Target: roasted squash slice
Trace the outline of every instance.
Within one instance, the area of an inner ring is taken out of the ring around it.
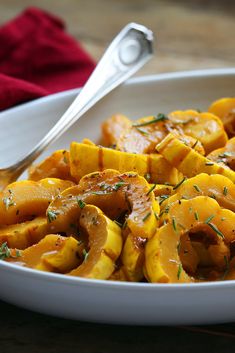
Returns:
[[[190,199],[199,196],[208,196],[215,199],[221,207],[229,209],[235,213],[235,186],[233,182],[228,178],[218,174],[212,175],[201,173],[201,174],[186,180],[176,189],[176,193],[163,201],[162,206],[163,214],[168,214],[163,210],[168,210],[171,204],[178,200],[185,199]]]
[[[161,155],[155,154],[146,155],[142,154],[139,155],[135,154],[118,151],[112,149],[104,148],[100,146],[90,146],[85,144],[73,142],[70,147],[71,167],[71,175],[78,181],[85,175],[97,171],[102,171],[106,169],[116,169],[122,173],[130,171],[138,172],[139,176],[149,176],[149,181],[155,183],[163,183],[167,182],[171,184],[176,184],[183,176],[164,159]]]
[[[105,121],[103,123],[101,126],[102,136],[102,145],[109,147],[112,146],[116,145],[119,138],[122,132],[131,126],[131,122],[125,115],[119,114],[115,114]]]
[[[16,258],[9,258],[5,260],[12,262],[17,262],[17,264],[21,264],[23,266],[45,271],[52,272],[58,272],[63,273],[67,272],[76,267],[79,263],[79,259],[77,251],[78,249],[78,241],[72,237],[63,237],[59,235],[53,234],[49,234],[43,238],[40,242],[24,250],[20,251],[20,255]]]
[[[54,178],[47,178],[37,182],[28,180],[18,181],[8,185],[0,194],[0,225],[8,225],[17,223],[31,219],[37,216],[44,216],[49,203],[53,200],[54,197],[67,188],[75,184],[70,181],[66,181]]]
[[[229,137],[234,137],[235,135],[235,99],[234,97],[232,98],[225,98],[219,99],[212,103],[208,110],[209,112],[214,114],[220,118],[224,125],[225,129],[227,132]]]
[[[147,154],[154,153],[156,145],[170,132],[174,133],[175,135],[181,137],[185,144],[190,146],[194,145],[197,140],[190,136],[186,136],[183,131],[183,126],[181,123],[175,122],[168,115],[168,117],[163,114],[159,114],[157,117],[151,116],[145,117],[137,120],[125,130],[123,132],[118,140],[116,144],[116,149],[122,151],[132,153],[143,154]],[[199,153],[205,154],[204,148],[202,146],[200,142],[198,142],[195,147]]]
[[[48,223],[46,217],[38,217],[31,221],[27,221],[22,223],[5,226],[0,227],[0,245],[6,242],[9,248],[24,249],[36,243],[42,239],[48,232]]]
[[[121,253],[122,247],[122,239],[121,228],[113,221],[106,217],[100,209],[92,205],[87,205],[81,210],[80,219],[80,226],[85,229],[89,238],[89,249],[85,255],[83,263],[77,268],[71,271],[69,275],[89,278],[104,279],[108,279],[115,269],[115,263]]]
[[[41,162],[30,167],[29,170],[29,180],[39,181],[40,180],[46,178],[58,178],[66,180],[70,180],[74,181],[70,173],[70,156],[69,151],[65,150],[57,150],[48,157]]]
[[[228,167],[234,171],[235,171],[235,137],[228,140],[224,148],[217,149],[213,151],[208,155],[207,154],[207,158],[219,164],[221,164]]]
[[[66,190],[57,198],[52,202],[48,208],[47,213],[51,221],[50,223],[51,231],[56,232],[69,232],[71,228],[71,224],[76,224],[80,214],[81,210],[85,203],[94,205],[100,208],[106,215],[112,219],[116,219],[121,213],[126,212],[127,216],[125,224],[135,236],[139,236],[145,238],[151,237],[156,229],[158,222],[155,215],[159,213],[159,206],[152,192],[150,192],[150,187],[147,181],[142,177],[137,174],[132,172],[121,174],[117,171],[113,170],[104,170],[106,171],[92,173],[83,177],[80,181],[79,185],[73,187]]]
[[[193,149],[185,145],[178,139],[172,134],[169,134],[162,142],[157,145],[157,151],[170,163],[180,171],[187,177],[192,177],[200,173],[215,174],[220,174],[225,176],[229,178],[233,182],[235,182],[235,172],[229,169],[211,161],[198,153]]]
[[[229,245],[235,240],[234,226],[235,222],[235,215],[232,211],[220,208],[219,204],[215,200],[208,197],[200,196],[190,200],[182,200],[173,204],[169,212],[169,222],[158,229],[155,235],[149,239],[145,248],[145,272],[149,281],[154,282],[193,282],[198,279],[196,273],[189,274],[185,270],[182,263],[179,252],[181,245],[181,239],[185,234],[191,237],[193,233],[202,233],[206,239],[206,243],[211,256],[211,260],[215,268],[220,272],[225,270],[227,261],[229,261],[230,257]],[[191,260],[189,250],[188,255],[189,264]],[[196,259],[196,266],[200,264],[198,259]]]
[[[227,140],[227,135],[224,129],[223,125],[221,121],[218,117],[213,114],[206,112],[200,113],[194,110],[187,110],[185,111],[174,111],[168,115],[171,120],[176,123],[181,123],[184,134],[188,135],[195,138],[201,142],[205,150],[206,154],[217,148],[222,147],[226,144]]]

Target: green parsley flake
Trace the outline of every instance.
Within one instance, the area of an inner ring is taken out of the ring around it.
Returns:
[[[228,189],[225,185],[223,189],[223,193],[226,197],[228,193]]]
[[[201,190],[198,185],[194,184],[193,187],[194,187],[196,191],[201,192]]]
[[[194,212],[194,216],[197,221],[199,220],[198,212],[196,212],[198,211]]]
[[[155,189],[157,184],[154,184],[149,190],[146,194],[147,196]]]
[[[173,187],[173,190],[176,190],[178,187],[182,185],[182,184],[186,179],[186,177],[184,177],[180,182]]]
[[[77,197],[76,197],[78,205],[79,205],[80,209],[83,209],[86,205],[86,203],[82,200]]]
[[[207,224],[216,216],[214,215],[210,215],[205,221],[204,223]]]
[[[182,271],[182,264],[179,264],[178,268],[177,277],[179,281]]]
[[[219,231],[219,230],[215,225],[211,223],[207,223],[207,224],[211,229],[217,233],[217,235],[218,235],[224,239],[224,237],[223,233]]]
[[[151,212],[149,212],[143,217],[142,221],[144,222],[151,216]]]
[[[136,127],[140,127],[145,126],[156,123],[160,121],[168,120],[168,117],[165,115],[161,113],[159,113],[156,118],[155,116],[153,119],[146,122],[134,124],[131,126]]]
[[[177,231],[176,222],[175,218],[172,218],[172,224],[174,231]]]
[[[51,210],[47,211],[47,216],[49,223],[50,223],[56,219],[57,217],[57,213],[53,211],[49,211]]]

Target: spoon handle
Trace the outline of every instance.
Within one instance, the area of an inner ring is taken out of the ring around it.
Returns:
[[[70,106],[60,119],[35,147],[31,150],[29,154],[19,161],[17,163],[19,170],[23,171],[43,152],[48,145],[57,139],[91,107],[104,96],[131,76],[147,62],[151,57],[153,53],[153,35],[151,30],[141,25],[134,23],[130,23],[124,27],[121,31],[113,40],[107,49],[90,77],[78,95]]]

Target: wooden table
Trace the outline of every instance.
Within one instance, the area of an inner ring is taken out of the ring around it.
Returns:
[[[33,5],[43,8],[56,14],[64,19],[71,34],[79,40],[91,55],[98,60],[107,45],[115,34],[127,23],[133,21],[141,23],[151,28],[157,38],[156,53],[155,58],[137,74],[155,74],[161,72],[207,68],[229,67],[234,66],[235,52],[235,4],[234,0],[210,0],[166,1],[148,0],[69,0],[63,1],[49,0],[34,0]],[[29,312],[4,303],[0,302],[1,321],[0,336],[0,353],[20,352],[29,353],[46,352],[50,353],[71,352],[103,353],[108,352],[144,352],[155,351],[180,353],[189,352],[207,351],[224,353],[233,351],[235,342],[235,328],[234,324],[194,327],[132,327],[90,324],[60,319]],[[0,3],[0,24],[12,18],[26,7],[32,5],[32,0],[10,0]]]

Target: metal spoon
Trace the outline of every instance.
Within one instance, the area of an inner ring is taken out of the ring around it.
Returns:
[[[134,23],[130,23],[122,29],[120,33],[115,37],[105,52],[89,79],[73,102],[57,123],[53,127],[29,153],[12,165],[6,168],[0,169],[0,190],[17,179],[41,153],[45,150],[48,145],[57,139],[89,109],[98,101],[132,75],[139,69],[152,57],[153,51],[153,34],[151,30],[139,24]]]

